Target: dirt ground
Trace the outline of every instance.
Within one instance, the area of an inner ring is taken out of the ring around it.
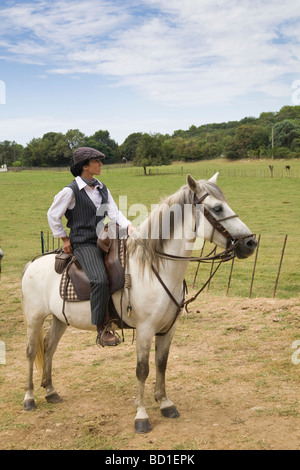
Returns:
[[[69,328],[60,343],[54,359],[54,385],[64,401],[52,406],[45,401],[39,375],[35,371],[35,383],[37,410],[28,413],[22,410],[26,370],[24,320],[19,310],[15,310],[7,320],[10,336],[6,338],[6,365],[0,365],[0,449],[9,449],[187,450],[205,449],[226,450],[252,449],[279,450],[300,449],[299,389],[300,367],[294,341],[300,340],[300,300],[220,298],[205,293],[181,318],[170,352],[167,377],[168,395],[180,412],[180,418],[173,420],[163,418],[153,397],[155,378],[154,355],[154,342],[151,353],[150,373],[146,387],[147,410],[153,430],[147,434],[135,434],[134,427],[136,383],[135,374],[135,346],[132,342],[132,332],[125,331],[125,342],[116,348],[99,349],[95,344],[95,334]]]

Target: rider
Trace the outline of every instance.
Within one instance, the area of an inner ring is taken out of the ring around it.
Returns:
[[[103,346],[114,346],[120,343],[119,339],[111,329],[105,328],[106,313],[109,297],[109,286],[102,254],[97,247],[97,238],[96,227],[100,220],[104,218],[104,212],[100,207],[105,203],[105,209],[109,219],[119,224],[121,228],[126,229],[130,234],[134,229],[130,222],[118,209],[108,188],[92,176],[101,174],[102,160],[106,155],[92,148],[82,147],[74,151],[74,163],[71,167],[71,171],[75,179],[54,197],[54,201],[47,214],[49,225],[55,238],[61,238],[63,242],[63,251],[68,254],[72,251],[82,266],[90,282],[91,288],[91,323],[97,326],[97,342]],[[67,225],[70,229],[70,237],[63,228],[62,219],[64,214],[67,219]],[[100,210],[101,216],[98,215]]]

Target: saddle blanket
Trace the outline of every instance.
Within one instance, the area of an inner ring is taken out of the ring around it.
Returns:
[[[66,264],[62,272],[60,271],[61,276],[60,289],[60,295],[62,299],[68,302],[75,302],[89,300],[91,291],[89,281],[84,271],[75,258],[70,258],[66,260]],[[123,240],[116,240],[117,249],[113,255],[113,253],[104,255],[104,262],[109,282],[111,294],[123,288],[125,280],[125,244]]]
[[[90,285],[87,277],[83,270],[78,269],[74,263],[74,269],[69,268],[64,270],[62,274],[60,285],[60,295],[65,302],[79,302],[87,300],[90,300]],[[132,329],[132,327],[128,326],[120,317],[115,307],[111,295],[110,297],[108,307],[108,317],[110,322],[115,324],[118,328],[123,329]],[[73,283],[71,277],[75,276],[76,281]],[[79,275],[80,281],[76,279]],[[65,317],[65,315],[63,306],[63,313]]]
[[[73,283],[70,277],[67,269],[66,268],[62,274],[60,285],[60,294],[61,298],[68,302],[78,302],[91,299],[90,298],[90,289],[86,288],[86,295],[81,295],[77,293]],[[89,282],[88,284],[87,288],[88,286],[89,288]]]

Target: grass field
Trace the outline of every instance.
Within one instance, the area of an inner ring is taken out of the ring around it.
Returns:
[[[45,401],[38,374],[34,374],[38,410],[29,414],[23,411],[24,386],[26,374],[26,349],[25,328],[21,305],[21,279],[24,266],[32,257],[41,252],[40,231],[48,232],[46,213],[55,194],[72,179],[67,171],[29,171],[0,173],[0,246],[5,253],[0,283],[0,339],[6,345],[6,365],[0,364],[0,449],[109,449],[140,450],[252,449],[299,449],[299,363],[292,362],[292,354],[300,355],[292,345],[299,340],[300,286],[300,255],[298,246],[300,218],[300,162],[274,161],[274,177],[270,179],[269,162],[229,163],[220,160],[190,164],[176,164],[151,170],[151,175],[145,177],[141,169],[129,167],[103,167],[102,179],[111,190],[117,203],[119,196],[128,196],[128,207],[136,203],[146,204],[148,208],[183,185],[188,171],[196,178],[209,178],[215,171],[220,171],[219,183],[231,206],[254,233],[262,234],[252,299],[248,298],[254,258],[236,261],[228,298],[226,294],[230,265],[224,265],[213,280],[209,291],[202,294],[182,316],[172,344],[167,374],[167,387],[169,394],[181,413],[180,419],[170,421],[162,418],[153,397],[154,380],[154,344],[151,351],[150,373],[146,386],[146,398],[153,431],[147,435],[136,435],[133,429],[134,399],[136,395],[135,352],[131,332],[125,331],[125,342],[116,348],[97,349],[94,334],[69,328],[60,343],[54,358],[54,385],[65,401],[54,407]],[[276,299],[272,297],[285,234],[288,238]],[[210,266],[200,266],[197,286],[206,281]],[[187,279],[191,292],[196,266],[190,265]],[[288,164],[292,167],[288,175],[284,167]]]
[[[152,175],[144,177],[142,169],[131,167],[103,167],[102,178],[110,189],[117,203],[120,196],[127,196],[127,207],[139,203],[146,205],[149,211],[152,204],[158,203],[162,197],[172,194],[185,182],[186,174],[190,173],[196,178],[208,178],[217,171],[220,171],[219,184],[223,190],[231,207],[249,227],[252,231],[261,237],[252,295],[272,298],[285,236],[288,238],[276,295],[280,298],[298,297],[300,289],[300,256],[298,244],[300,224],[300,162],[274,161],[274,177],[270,178],[269,161],[229,163],[220,160],[190,164],[179,163],[166,167],[151,168]],[[7,274],[21,275],[24,264],[41,251],[40,232],[44,231],[46,240],[49,231],[46,214],[55,194],[72,179],[69,171],[55,172],[51,171],[29,171],[0,173],[0,193],[1,215],[0,246],[6,254],[3,263],[3,271]],[[254,258],[235,263],[229,294],[244,296],[249,294],[253,268]],[[212,292],[224,294],[227,289],[230,268],[228,264],[223,266],[209,287]],[[207,278],[210,267],[201,265],[198,278],[199,283]],[[187,279],[189,284],[193,283],[196,265],[191,263]],[[286,164],[291,166],[290,173],[285,170]],[[53,248],[51,236],[49,249]]]

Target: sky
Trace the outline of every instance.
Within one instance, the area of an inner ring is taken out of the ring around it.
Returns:
[[[187,130],[192,125],[199,126],[207,123],[239,120],[247,116],[259,117],[262,112],[276,112],[286,105],[299,105],[300,71],[300,15],[299,0],[87,0],[34,0],[0,0],[0,141],[9,140],[25,145],[31,140],[51,131],[64,133],[71,129],[79,129],[88,136],[100,129],[109,131],[111,137],[120,145],[131,133],[140,132],[170,134],[179,129]]]

